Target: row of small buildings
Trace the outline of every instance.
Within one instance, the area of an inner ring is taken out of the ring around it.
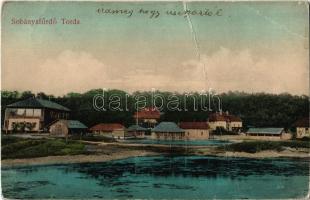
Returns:
[[[126,128],[120,123],[100,123],[89,128],[80,121],[69,119],[70,109],[56,103],[46,100],[35,98],[30,98],[6,106],[3,130],[7,133],[14,132],[48,132],[52,135],[64,135],[88,133],[97,134],[120,139],[129,138],[173,139],[209,139],[212,133],[224,131],[242,134],[242,128],[243,126],[241,118],[232,114],[219,112],[210,114],[207,120],[203,122],[181,122],[177,123],[171,122],[160,122],[161,114],[156,108],[145,108],[133,114],[133,117],[136,123]],[[245,134],[252,137],[276,137],[283,138],[285,132],[283,128],[250,128]],[[294,125],[297,131],[297,137],[301,138],[305,136],[310,136],[309,129],[309,118],[297,121]]]

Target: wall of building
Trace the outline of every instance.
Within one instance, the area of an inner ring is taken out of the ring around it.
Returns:
[[[68,119],[69,117],[69,112],[65,111],[64,111],[49,109],[45,108],[47,109],[43,109],[44,122],[44,126],[48,125],[53,122],[60,119]]]
[[[177,133],[161,132],[152,132],[151,137],[153,139],[171,140],[182,140],[186,139],[185,137],[185,133]]]
[[[200,140],[209,139],[209,130],[205,129],[184,129],[185,131],[185,138],[191,140]]]
[[[143,131],[127,131],[125,135],[127,136],[125,137],[132,137],[141,138],[145,138],[145,132]]]
[[[274,141],[287,140],[291,139],[292,135],[288,133],[286,133],[282,135],[284,136],[279,136],[275,137],[275,136],[270,137],[266,136],[249,136],[244,134],[238,135],[213,135],[214,139],[221,140],[269,140]]]
[[[33,126],[32,130],[27,130],[27,129],[24,131],[39,131],[40,129],[40,119],[38,118],[10,118],[8,119],[7,119],[5,123],[8,123],[6,124],[7,126],[7,130],[9,131],[13,131],[14,123],[16,124],[23,123],[29,123],[33,124]]]
[[[112,132],[110,131],[111,132],[101,131],[92,131],[93,134],[100,135],[107,137],[112,137]]]
[[[208,122],[209,125],[211,130],[216,130],[217,127],[222,127],[226,129],[227,128],[227,124],[226,121],[217,121],[215,122]]]
[[[62,121],[59,121],[51,125],[49,131],[50,129],[50,134],[56,136],[64,136],[68,135],[69,131],[68,130],[67,125],[66,123]]]
[[[305,127],[297,127],[296,130],[296,138],[310,137],[310,132],[309,128]]]
[[[125,131],[123,130],[116,130],[112,131],[112,136],[117,139],[124,139],[125,135]]]
[[[112,131],[93,131],[93,134],[96,134],[101,135],[107,137],[112,137],[118,139],[123,139],[125,135],[125,130],[114,130]]]
[[[230,122],[230,124],[229,122],[227,126],[229,131],[234,131],[236,129],[241,129],[242,127],[242,122]]]

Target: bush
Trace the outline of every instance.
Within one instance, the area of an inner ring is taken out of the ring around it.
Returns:
[[[13,158],[25,158],[38,157],[56,155],[73,155],[86,153],[84,144],[80,142],[76,141],[68,141],[67,143],[62,139],[30,139],[14,138],[16,139],[10,138],[2,138],[3,144],[1,149],[2,151],[2,159]]]
[[[281,151],[286,147],[295,148],[310,148],[310,144],[309,142],[301,141],[297,141],[291,140],[293,141],[249,141],[231,144],[220,147],[217,147],[222,150],[231,151],[241,152],[254,153],[266,150],[270,150]]]
[[[71,138],[69,139],[74,140],[82,140],[87,141],[102,142],[116,142],[116,140],[114,138],[102,136],[103,135],[86,135],[82,136],[74,135],[69,137]]]

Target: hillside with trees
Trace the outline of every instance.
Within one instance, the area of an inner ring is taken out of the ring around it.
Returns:
[[[155,93],[150,92],[143,92],[137,91],[133,93],[129,94],[124,91],[118,90],[111,90],[105,91],[105,99],[109,99],[113,95],[119,97],[123,111],[117,111],[107,108],[106,111],[99,111],[93,108],[93,97],[104,92],[100,89],[96,89],[81,93],[69,93],[63,96],[55,96],[46,94],[42,92],[35,94],[30,91],[19,92],[15,91],[1,91],[1,100],[2,126],[3,124],[4,112],[6,105],[25,99],[35,97],[53,101],[71,109],[71,119],[79,120],[89,126],[102,122],[120,122],[127,126],[134,123],[133,115],[136,110],[137,98],[140,96],[145,96],[147,105],[152,106],[152,95],[161,95],[165,101],[154,101],[158,107],[163,102],[162,116],[162,120],[178,122],[181,121],[205,121],[209,113],[218,110],[218,101],[213,99],[209,102],[213,111],[208,111],[200,104],[201,98],[200,94],[196,93],[187,94],[156,91]],[[298,96],[285,93],[283,94],[277,94],[255,93],[251,94],[242,92],[229,92],[216,95],[221,99],[222,110],[241,117],[246,127],[252,126],[259,127],[281,127],[290,128],[293,123],[298,119],[309,115],[309,97],[304,95]],[[182,111],[172,111],[167,109],[167,104],[172,100],[179,99],[179,107]],[[116,102],[111,104],[112,107],[118,106]]]

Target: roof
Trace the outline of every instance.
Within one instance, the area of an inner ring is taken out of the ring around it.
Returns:
[[[219,121],[234,122],[242,122],[241,118],[237,116],[225,113],[222,114],[218,113],[213,113],[209,115],[209,121],[212,122]]]
[[[209,115],[209,120],[210,122],[221,121],[225,121],[226,123],[226,118],[222,115],[219,113],[213,113]]]
[[[87,129],[88,127],[79,121],[77,120],[66,120],[67,122],[68,128],[71,129]]]
[[[59,110],[65,111],[69,111],[71,110],[61,105],[51,101],[35,98],[30,98],[28,99],[16,102],[12,104],[7,105],[7,107],[12,108],[47,108]]]
[[[179,128],[186,129],[208,129],[210,128],[207,122],[180,122],[179,126],[181,127]]]
[[[170,132],[177,133],[180,132],[178,133],[186,132],[184,130],[180,128],[173,122],[161,122],[161,123],[157,125],[157,126],[152,129],[153,132]]]
[[[296,121],[293,125],[295,127],[309,127],[309,117],[305,117],[305,118],[300,119]]]
[[[241,118],[237,116],[231,115],[224,115],[226,119],[226,121],[233,122],[242,122]]]
[[[251,128],[246,132],[248,133],[263,134],[275,134],[280,135],[284,130],[284,128]]]
[[[159,110],[158,110],[155,108],[148,107],[150,108],[145,108],[139,111],[134,114],[134,118],[143,119],[158,119],[160,118],[160,114]]]
[[[147,131],[147,129],[142,127],[138,125],[132,125],[128,127],[127,130],[128,131]]]
[[[124,130],[125,128],[122,124],[116,123],[102,123],[98,124],[90,128],[91,131],[108,131],[106,132],[110,131],[119,130]]]
[[[77,120],[67,120],[59,119],[61,120],[57,120],[53,122],[49,125],[47,126],[49,127],[54,124],[58,122],[62,122],[62,123],[66,124],[69,129],[87,129],[88,127],[79,121]]]

